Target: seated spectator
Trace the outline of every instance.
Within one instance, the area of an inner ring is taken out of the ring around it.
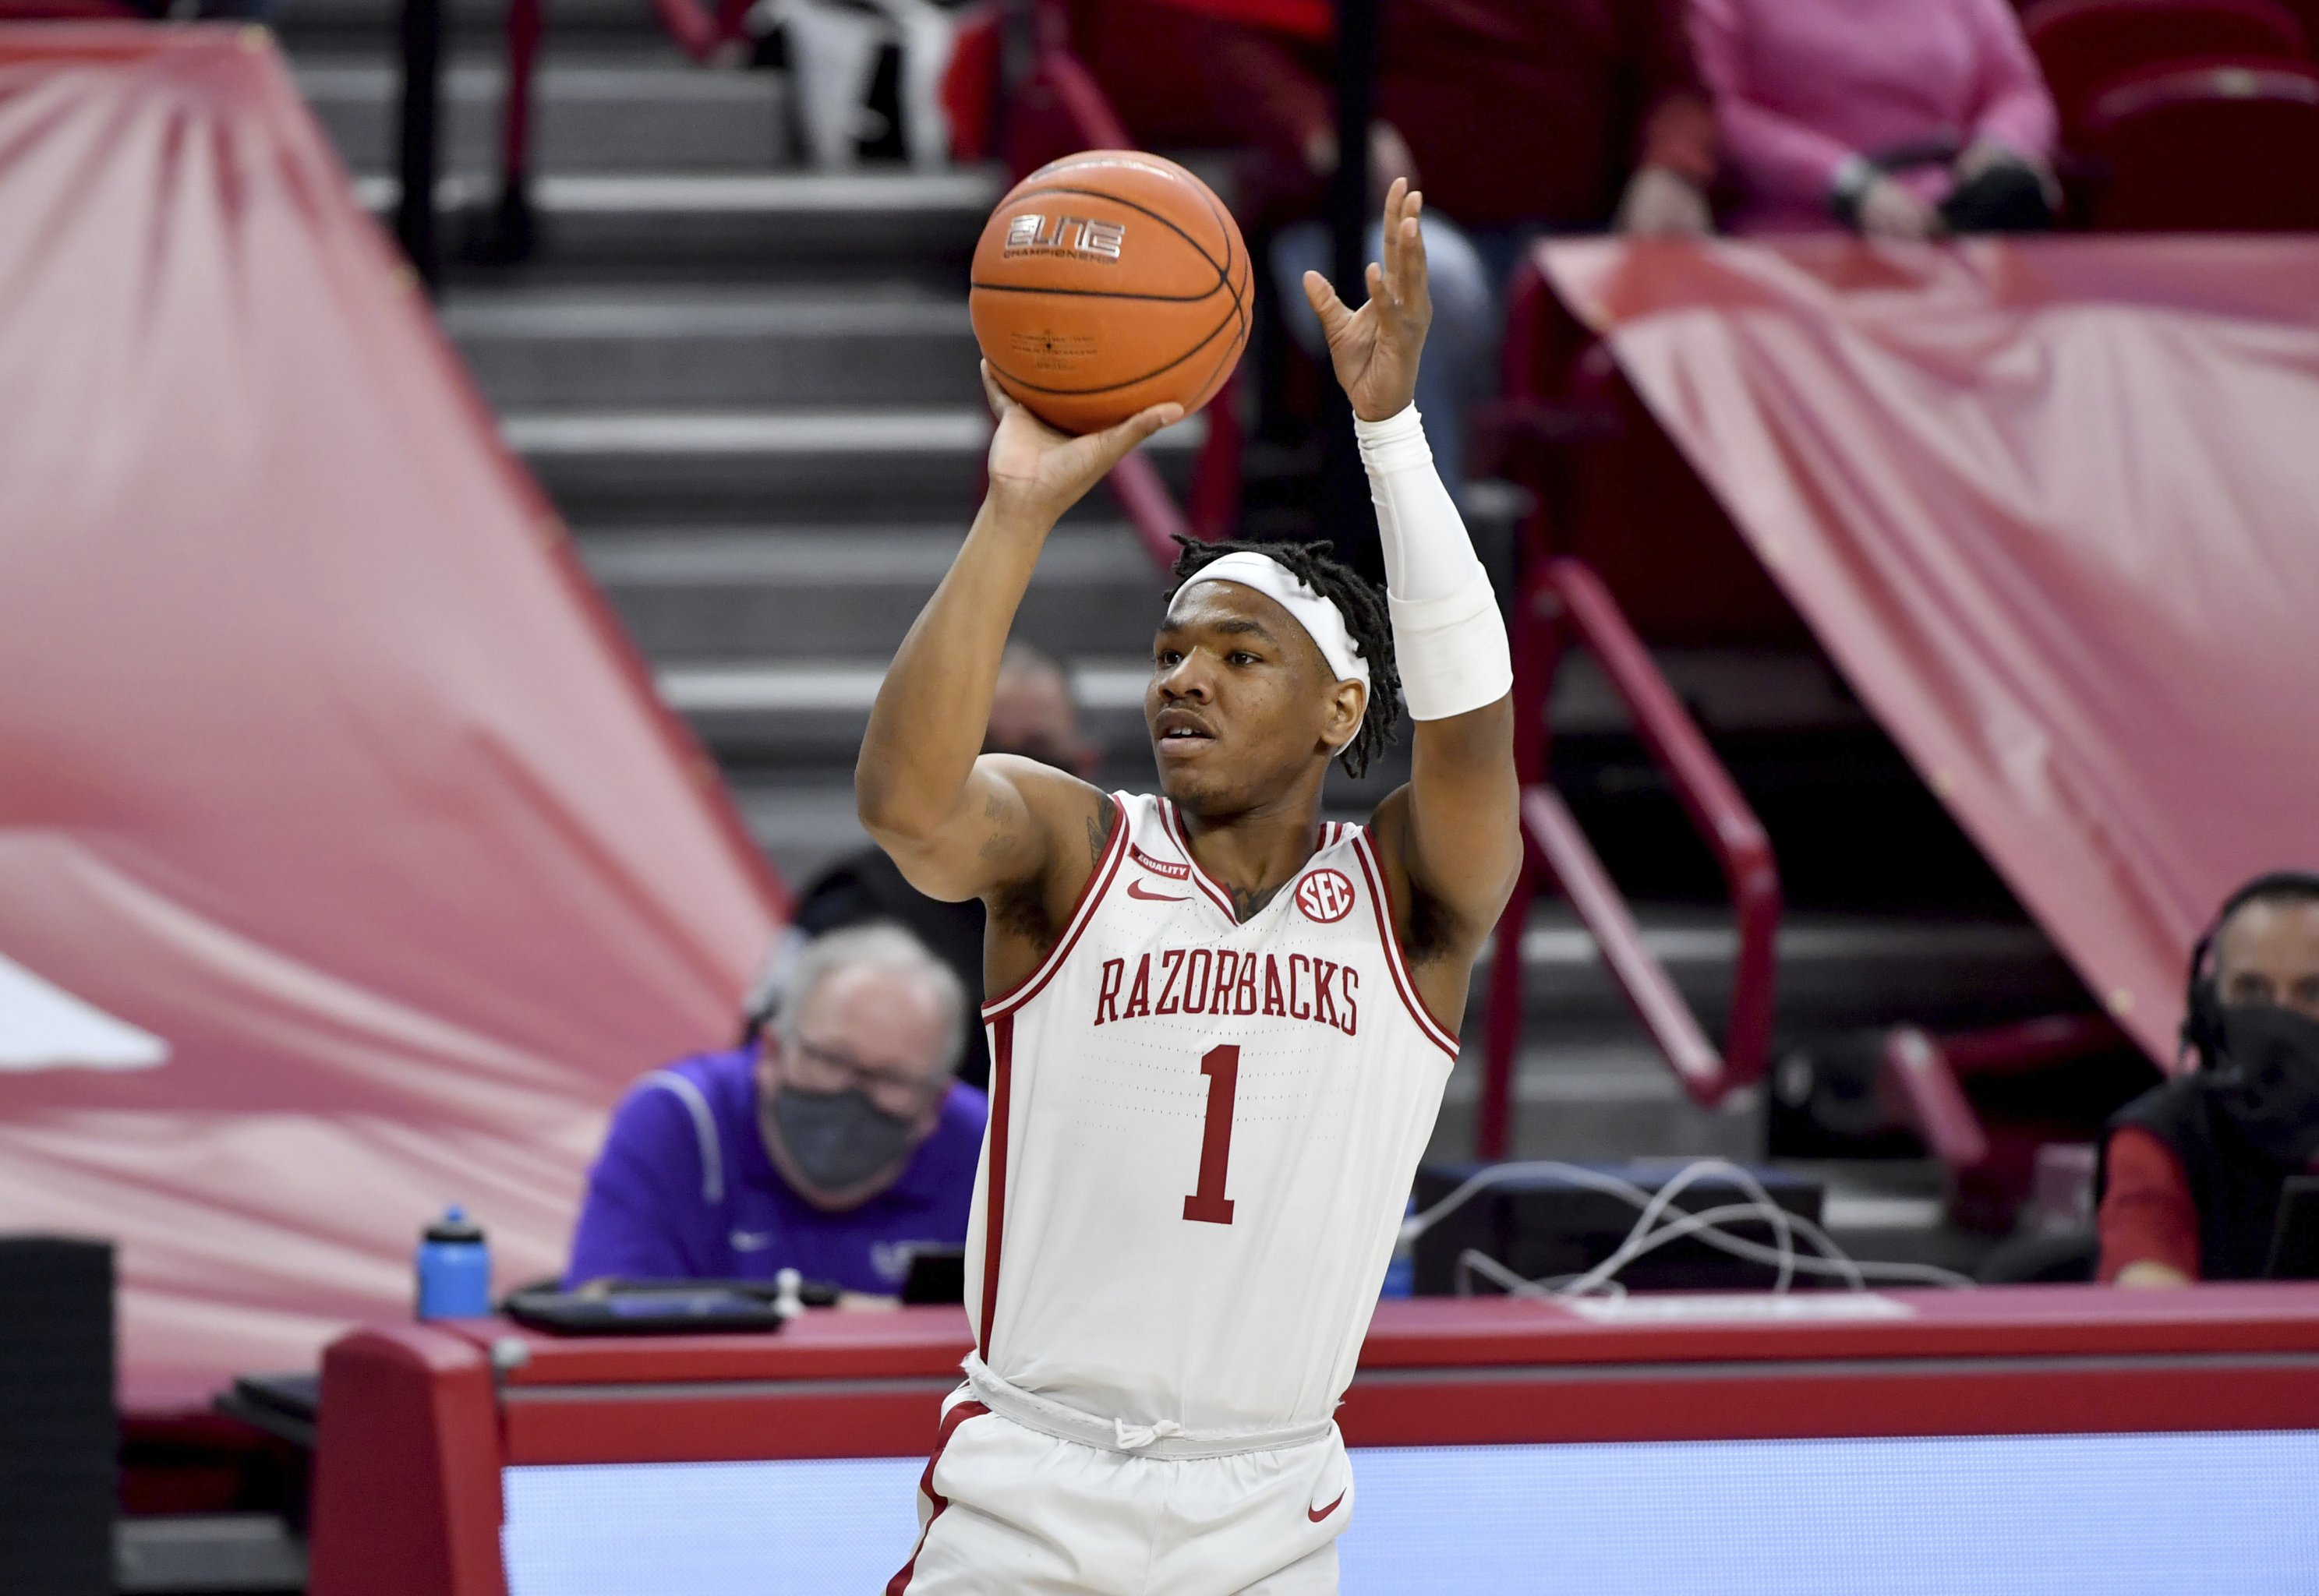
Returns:
[[[2233,893],[2193,955],[2190,1000],[2182,1035],[2199,1067],[2134,1100],[2113,1120],[2101,1173],[2099,1279],[2123,1285],[2180,1285],[2197,1280],[2258,1278],[2265,1270],[2284,1182],[2308,1170],[2319,1150],[2319,876],[2281,872],[2259,878]]]
[[[794,915],[795,930],[809,937],[871,921],[891,921],[907,928],[956,974],[976,1014],[982,999],[983,905],[976,898],[951,904],[928,897],[909,884],[882,849],[869,845],[832,863],[806,890]],[[1016,754],[1089,779],[1099,762],[1100,749],[1082,736],[1067,676],[1058,662],[1028,643],[1011,642],[1003,656],[986,734],[984,752]],[[988,1050],[979,1023],[969,1026],[959,1077],[979,1089],[988,1085]],[[771,1012],[776,990],[753,1005],[753,1011]],[[772,971],[777,985],[787,971]]]
[[[1878,239],[1926,239],[1957,231],[2018,230],[2048,225],[2059,193],[2050,166],[2057,134],[2057,113],[2008,0],[1691,0],[1692,37],[1700,66],[1714,93],[1727,174],[1737,197],[1725,220],[1735,232],[1808,231],[1846,227]]]
[[[1700,231],[1709,223],[1702,191],[1715,171],[1713,116],[1687,43],[1681,0],[1382,0],[1370,165],[1379,192],[1399,176],[1423,189],[1436,212],[1483,234],[1507,230]],[[1320,0],[1081,0],[1074,6],[1074,43],[1132,132],[1146,145],[1249,150],[1260,158],[1239,205],[1243,221],[1260,228],[1313,214],[1337,159],[1330,5]]]
[[[1643,234],[1701,233],[1711,222],[1703,191],[1715,168],[1712,115],[1691,58],[1679,0],[1383,0],[1369,174],[1379,194],[1398,176],[1421,188],[1434,318],[1416,399],[1442,479],[1458,494],[1466,484],[1464,409],[1494,382],[1500,293],[1520,248],[1541,233],[1617,228]],[[1269,262],[1289,331],[1310,356],[1322,358],[1320,327],[1300,285],[1305,270],[1333,274],[1332,243],[1313,213],[1338,160],[1328,6],[1277,0],[1079,0],[1076,43],[1132,134],[1145,146],[1245,149],[1256,155],[1238,207],[1245,222],[1277,230]],[[1372,230],[1368,257],[1382,253]]]
[[[602,1279],[769,1279],[783,1267],[855,1293],[897,1295],[915,1245],[963,1243],[986,1115],[984,1094],[952,1078],[968,1019],[963,989],[949,968],[898,927],[875,924],[836,932],[808,945],[793,964],[790,999],[758,1045],[685,1059],[645,1077],[616,1111],[577,1224],[566,1285]]]
[[[1716,168],[1715,124],[1706,89],[1692,59],[1681,0],[1382,0],[1377,91],[1378,113],[1403,134],[1428,200],[1476,235],[1486,256],[1535,233],[1615,230],[1639,234],[1700,234],[1711,225],[1703,193]],[[1492,262],[1501,279],[1511,258],[1508,250]]]

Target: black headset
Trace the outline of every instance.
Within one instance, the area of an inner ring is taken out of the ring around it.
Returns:
[[[2184,1017],[2179,1036],[2182,1050],[2195,1055],[2197,1069],[2216,1069],[2224,1052],[2223,1004],[2209,961],[2221,930],[2239,909],[2254,901],[2279,896],[2319,902],[2319,874],[2296,870],[2264,872],[2243,884],[2230,895],[2195,944],[2191,954]]]

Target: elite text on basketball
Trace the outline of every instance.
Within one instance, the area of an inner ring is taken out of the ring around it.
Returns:
[[[1049,252],[1087,255],[1115,261],[1122,257],[1124,230],[1123,223],[1066,215],[1050,218],[1039,213],[1026,212],[1015,216],[1009,223],[1004,244],[1005,253]]]

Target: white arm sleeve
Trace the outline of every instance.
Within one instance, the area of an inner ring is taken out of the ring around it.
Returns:
[[[1381,536],[1394,646],[1404,701],[1415,721],[1442,719],[1480,708],[1508,694],[1512,685],[1509,641],[1492,587],[1446,487],[1434,468],[1419,413],[1413,405],[1383,422],[1354,421]]]

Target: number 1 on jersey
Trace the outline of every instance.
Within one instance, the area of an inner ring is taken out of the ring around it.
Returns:
[[[1208,1078],[1206,1107],[1196,1189],[1184,1200],[1183,1216],[1185,1221],[1232,1224],[1234,1203],[1224,1195],[1236,1093],[1239,1047],[1228,1044],[1211,1049],[1200,1060],[1201,1072]]]

